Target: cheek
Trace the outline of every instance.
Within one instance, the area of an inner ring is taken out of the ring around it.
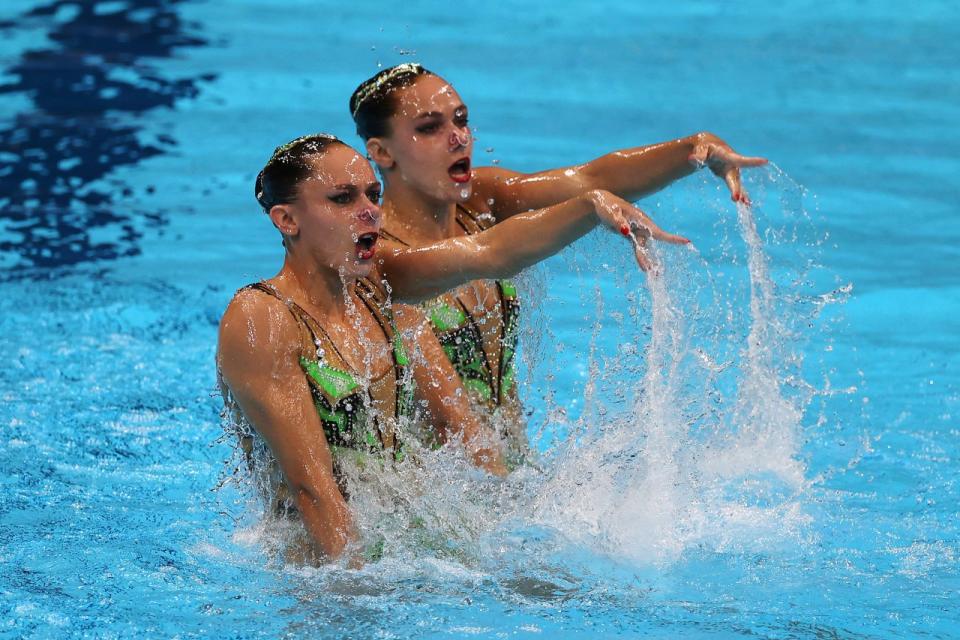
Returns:
[[[413,166],[422,166],[431,164],[437,162],[439,157],[444,153],[444,148],[438,136],[414,135],[406,146],[405,155],[406,163]]]

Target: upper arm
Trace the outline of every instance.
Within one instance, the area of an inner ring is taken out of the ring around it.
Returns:
[[[474,170],[474,204],[482,210],[489,208],[499,222],[520,212],[543,208],[570,199],[591,189],[584,177],[583,165],[576,165],[527,174],[497,167],[481,167]]]
[[[395,299],[411,303],[426,300],[472,280],[489,277],[498,262],[496,252],[489,250],[478,241],[476,236],[463,236],[416,248],[395,248],[384,251],[381,259],[380,268],[389,283]]]

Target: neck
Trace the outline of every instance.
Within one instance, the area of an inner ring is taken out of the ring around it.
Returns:
[[[386,182],[382,207],[385,226],[403,240],[417,244],[442,240],[455,235],[456,203],[433,200],[398,180],[390,181],[384,176]]]
[[[284,264],[276,279],[286,293],[299,297],[312,309],[317,311],[326,318],[336,321],[347,319],[347,304],[344,293],[345,288],[354,283],[355,278],[346,278],[329,267],[316,265],[315,261],[288,251],[285,257]]]

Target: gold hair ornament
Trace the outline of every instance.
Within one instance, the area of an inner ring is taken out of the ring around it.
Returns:
[[[425,69],[418,63],[402,63],[392,68],[386,73],[375,81],[360,89],[358,93],[352,115],[355,119],[361,105],[368,99],[377,92],[387,83],[406,73],[421,74]]]

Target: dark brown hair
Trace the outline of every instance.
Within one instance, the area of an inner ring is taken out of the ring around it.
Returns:
[[[255,184],[255,198],[266,213],[275,205],[292,203],[297,197],[300,184],[309,177],[313,169],[309,159],[322,154],[328,147],[337,144],[347,146],[340,139],[328,134],[319,133],[300,137],[277,148],[257,177]]]
[[[395,114],[398,106],[394,93],[398,89],[412,85],[422,75],[435,75],[418,63],[404,63],[381,71],[359,85],[350,98],[349,107],[359,136],[365,140],[370,138],[389,134],[389,118]]]

